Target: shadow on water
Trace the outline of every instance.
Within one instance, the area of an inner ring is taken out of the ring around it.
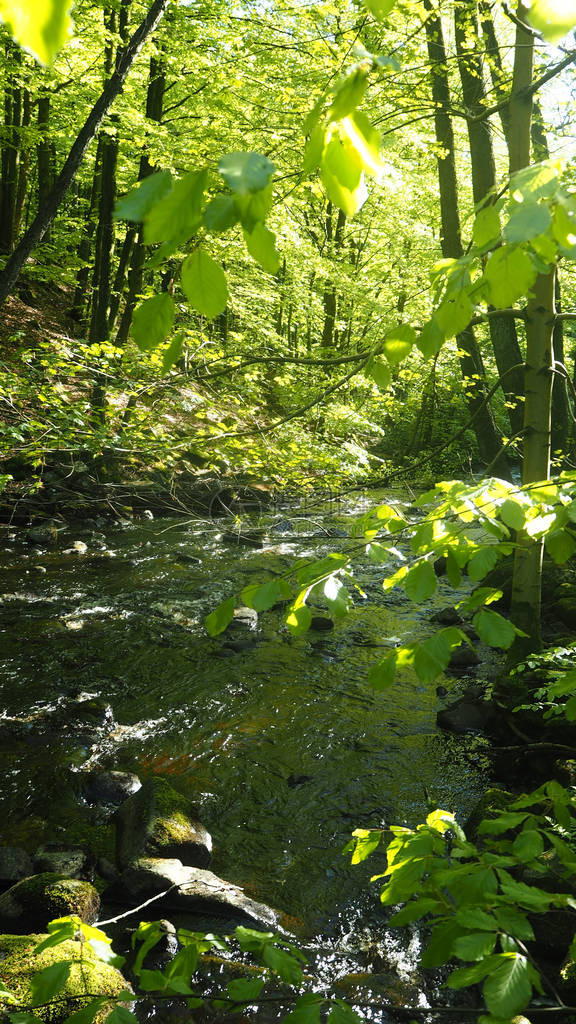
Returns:
[[[292,638],[274,611],[211,640],[203,629],[203,617],[221,600],[247,584],[285,570],[295,557],[317,557],[349,547],[346,537],[327,538],[326,525],[342,533],[360,505],[323,519],[317,538],[309,523],[288,522],[283,532],[264,531],[260,549],[234,542],[234,522],[145,521],[89,533],[69,530],[58,549],[31,548],[15,539],[0,551],[2,630],[0,690],[5,716],[21,720],[17,730],[3,727],[0,766],[4,782],[0,799],[0,839],[5,843],[59,837],[88,810],[77,805],[77,767],[97,765],[165,775],[194,802],[215,840],[214,870],[260,899],[305,922],[307,934],[339,939],[361,949],[367,916],[379,919],[378,892],[368,879],[382,867],[382,854],[353,869],[341,852],[354,827],[418,823],[426,813],[426,790],[439,805],[467,814],[482,787],[483,757],[467,737],[449,737],[436,730],[435,717],[439,704],[434,687],[423,687],[409,670],[385,693],[375,693],[365,683],[370,666],[398,641],[428,635],[431,606],[418,610],[399,592],[382,592],[382,568],[361,558],[354,575],[365,596],[333,630]],[[97,718],[104,702],[112,705],[116,726],[99,719],[92,729],[69,722],[70,696],[93,694]],[[88,550],[64,553],[80,535]],[[448,602],[443,582],[431,610]]]

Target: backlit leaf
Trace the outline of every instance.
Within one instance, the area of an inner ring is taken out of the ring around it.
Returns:
[[[0,0],[0,17],[21,46],[28,50],[43,63],[51,64],[58,51],[70,36],[72,27],[71,15],[72,3],[68,0]]]
[[[532,994],[529,965],[525,957],[516,953],[501,954],[505,959],[497,969],[486,980],[483,987],[484,998],[487,1006],[491,1013],[500,1017],[511,1017],[517,1014],[527,1006]]]
[[[506,241],[510,243],[517,243],[527,241],[545,233],[551,224],[551,214],[546,206],[538,202],[526,202],[519,205],[514,209],[510,218],[504,229],[503,234]]]
[[[206,629],[210,636],[215,636],[224,631],[232,620],[234,616],[235,598],[229,598],[222,602],[207,617],[205,621]]]
[[[473,618],[474,627],[483,641],[490,646],[507,650],[512,646],[517,634],[513,625],[506,619],[497,613],[488,609],[481,609]]]
[[[429,598],[435,593],[437,586],[437,579],[432,562],[425,560],[418,563],[411,569],[407,573],[404,584],[405,590],[410,599],[416,602],[420,602]]]
[[[576,24],[576,0],[532,0],[528,13],[530,21],[534,27],[543,34],[544,38],[553,43],[559,42]]]
[[[162,292],[142,302],[134,311],[130,332],[136,344],[141,351],[151,351],[163,343],[173,327],[175,312],[175,306],[172,298],[168,292]]]
[[[474,243],[479,248],[483,248],[490,243],[495,241],[500,237],[501,227],[499,214],[494,206],[490,205],[480,210],[475,219],[473,231]]]
[[[278,254],[275,247],[275,234],[268,228],[264,224],[259,222],[250,233],[244,230],[244,238],[249,253],[264,270],[271,274],[275,274],[279,267],[280,262]]]
[[[410,327],[406,325],[400,325],[387,332],[386,336],[383,343],[383,350],[386,357],[392,365],[397,365],[409,354],[415,342],[416,338],[415,331]]]
[[[50,965],[34,974],[30,980],[31,1000],[33,1006],[48,1002],[62,990],[69,978],[72,961],[65,960]]]
[[[489,286],[491,303],[498,308],[505,308],[512,305],[517,299],[527,296],[536,279],[537,271],[533,265],[529,255],[521,249],[508,246],[504,246],[489,255],[484,274],[484,279]]]
[[[192,171],[176,182],[170,192],[151,206],[144,219],[144,242],[148,244],[170,241],[181,243],[189,239],[197,230],[200,225],[203,197],[207,179],[207,171],[203,169],[199,171]]]
[[[161,171],[145,178],[130,192],[118,201],[115,208],[115,218],[138,222],[142,222],[153,206],[169,192],[172,186],[172,177],[169,171]]]
[[[218,166],[219,172],[233,191],[241,195],[257,192],[266,188],[276,167],[266,156],[253,152],[234,152],[221,157]]]
[[[228,301],[228,287],[225,273],[221,265],[214,260],[202,248],[197,248],[184,262],[182,269],[182,288],[190,304],[208,319],[212,319],[224,311]]]

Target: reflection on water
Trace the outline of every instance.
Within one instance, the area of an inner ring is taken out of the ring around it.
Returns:
[[[379,918],[377,891],[364,895],[369,879],[382,865],[382,854],[353,870],[341,851],[354,827],[417,822],[426,814],[425,791],[441,806],[468,812],[482,780],[467,738],[444,737],[434,727],[439,698],[407,671],[389,693],[374,693],[365,683],[369,666],[397,641],[427,635],[429,610],[415,609],[400,591],[383,594],[380,567],[361,559],[355,576],[365,595],[333,631],[294,638],[285,631],[279,611],[262,616],[257,629],[240,626],[215,639],[208,638],[201,623],[213,605],[248,583],[283,571],[295,557],[345,550],[351,543],[344,537],[310,539],[311,527],[264,533],[262,550],[222,541],[227,523],[145,522],[105,530],[94,541],[86,531],[68,531],[64,548],[79,537],[89,545],[86,553],[39,550],[8,541],[0,555],[1,632],[0,687],[3,712],[12,718],[42,715],[42,727],[34,720],[2,731],[0,817],[2,842],[58,836],[71,821],[90,824],[90,809],[78,807],[76,769],[86,763],[165,775],[198,806],[201,817],[215,838],[215,872],[246,887],[252,895],[305,922],[309,934],[340,935],[357,947],[368,907]],[[94,729],[61,725],[71,695],[88,694],[112,705],[117,726],[109,727],[95,715]],[[321,522],[343,532],[353,508]],[[442,581],[435,608],[448,602]]]

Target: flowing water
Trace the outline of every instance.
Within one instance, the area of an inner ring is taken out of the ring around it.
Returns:
[[[146,774],[161,773],[192,800],[215,841],[213,871],[300,922],[307,935],[319,935],[341,949],[358,950],[375,941],[365,921],[379,921],[378,889],[368,880],[383,865],[382,854],[355,868],[341,852],[354,827],[419,823],[426,815],[426,792],[438,806],[458,811],[465,819],[483,786],[483,752],[468,736],[447,736],[436,729],[435,718],[440,702],[434,686],[423,686],[408,669],[386,693],[376,693],[365,683],[370,666],[397,642],[429,636],[431,612],[451,601],[448,584],[441,580],[435,601],[415,608],[401,591],[382,591],[382,568],[362,556],[354,573],[360,589],[354,610],[330,632],[311,632],[295,639],[283,626],[282,612],[272,611],[210,640],[203,627],[204,616],[224,597],[286,569],[296,557],[314,558],[352,546],[345,534],[352,519],[370,503],[392,498],[389,493],[350,500],[347,505],[310,511],[293,508],[243,518],[242,530],[264,529],[261,550],[235,542],[235,520],[140,520],[111,527],[100,523],[90,531],[68,528],[53,547],[31,546],[5,529],[0,556],[1,633],[0,688],[5,727],[0,733],[0,843],[29,845],[91,830],[93,812],[78,801],[79,768],[102,765]],[[95,735],[69,727],[69,708],[87,693],[112,705],[116,725],[99,722]],[[453,680],[441,680],[449,689],[459,685]]]

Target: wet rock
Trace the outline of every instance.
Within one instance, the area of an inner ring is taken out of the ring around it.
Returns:
[[[476,652],[466,644],[464,643],[459,647],[455,648],[452,652],[447,672],[460,673],[465,671],[469,668],[479,664],[481,660]]]
[[[439,711],[436,718],[439,727],[453,733],[482,732],[488,731],[496,725],[500,716],[498,710],[491,704],[484,701],[473,693],[466,693],[452,705]]]
[[[96,872],[101,878],[110,883],[116,882],[119,876],[115,865],[105,857],[99,857],[96,863]]]
[[[459,625],[463,622],[462,617],[456,608],[448,606],[436,612],[430,617],[430,621],[439,623],[446,626]]]
[[[202,869],[184,866],[179,859],[143,858],[125,869],[118,884],[106,894],[113,898],[128,899],[136,904],[159,893],[167,894],[155,904],[158,910],[166,909],[187,911],[193,913],[232,917],[239,923],[247,923],[266,928],[275,927],[277,919],[275,912],[270,908],[248,897],[242,889],[219,878],[214,873]]]
[[[247,639],[242,639],[227,641],[224,645],[224,649],[232,654],[241,653],[251,650],[256,646],[258,642],[256,638],[245,638]]]
[[[84,992],[93,992],[105,995],[114,996],[130,987],[118,970],[100,960],[88,944],[69,940],[35,954],[34,949],[42,942],[48,938],[48,934],[13,935],[0,935],[0,986],[12,991],[24,1006],[32,1002],[31,979],[37,972],[63,961],[71,962],[68,979],[53,1001],[35,1009],[34,1014],[48,1024],[59,1024],[92,1001],[91,997],[83,996]],[[110,1012],[110,1005],[106,1004],[98,1013],[94,1019],[95,1024],[101,1024]]]
[[[230,531],[225,531],[221,536],[222,541],[227,544],[231,544],[259,549],[263,547],[265,538],[264,533],[259,531],[252,531],[248,533],[237,533]]]
[[[121,870],[143,856],[177,858],[188,866],[205,867],[211,862],[212,840],[204,826],[196,820],[194,809],[188,800],[172,788],[164,778],[156,776],[147,780],[139,791],[130,797],[119,807],[114,816],[117,843],[116,848],[117,862]]]
[[[129,797],[138,791],[142,785],[141,781],[136,774],[127,772],[99,770],[86,773],[82,786],[82,795],[87,803],[108,806],[119,806]]]
[[[42,546],[45,545],[53,545],[57,543],[58,539],[58,524],[51,521],[46,522],[32,527],[26,531],[25,538],[29,543]]]
[[[69,847],[63,844],[49,843],[38,848],[34,857],[34,868],[36,872],[53,872],[70,879],[81,877],[87,873],[89,859],[85,851],[80,847]]]
[[[234,610],[234,616],[228,627],[229,630],[242,630],[249,629],[253,630],[257,628],[258,622],[258,613],[253,609],[243,606]]]
[[[68,879],[50,871],[33,875],[17,883],[0,896],[0,926],[14,933],[21,934],[39,928],[45,929],[48,923],[53,919],[73,914],[90,924],[97,920],[100,907],[100,899],[97,891],[90,883],[77,879]]]
[[[113,728],[115,724],[113,709],[106,701],[88,694],[80,693],[65,709],[64,714],[67,720],[76,723],[80,726],[87,725],[100,727]]]
[[[31,858],[26,851],[18,847],[5,846],[0,848],[0,885],[12,884],[32,874],[33,872],[33,863]]]
[[[488,818],[494,816],[489,812],[503,811],[507,809],[511,803],[515,800],[515,796],[511,792],[495,787],[491,787],[484,792],[476,804],[464,825],[464,830],[468,839],[475,843],[478,837],[478,828],[480,823],[484,818]]]
[[[271,527],[271,532],[284,533],[290,532],[294,529],[294,525],[291,521],[287,519],[283,519],[276,523]]]
[[[334,629],[334,623],[332,619],[322,616],[312,616],[310,624],[310,629],[320,632],[326,632]]]

